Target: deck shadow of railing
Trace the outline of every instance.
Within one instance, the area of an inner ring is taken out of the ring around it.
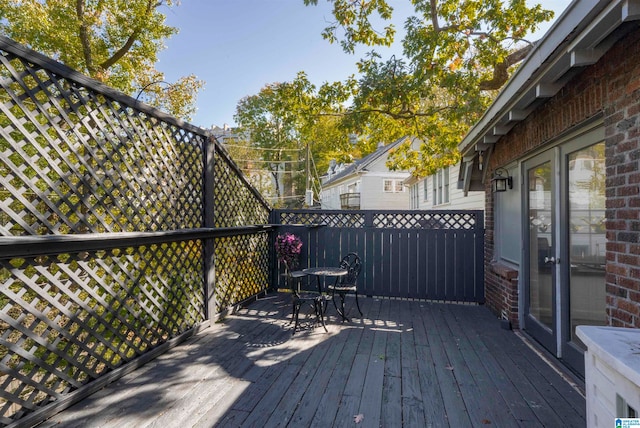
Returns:
[[[533,426],[584,426],[585,399],[555,371],[534,354],[513,332],[499,328],[499,321],[483,306],[365,298],[365,316],[350,323],[341,323],[336,313],[330,313],[329,333],[318,327],[291,335],[289,298],[281,294],[261,299],[159,358],[151,364],[49,420],[47,426],[69,425],[80,426],[110,425],[117,426],[165,425],[202,427],[245,426],[352,426],[355,417],[362,418],[364,426],[467,426],[490,424],[509,427],[524,423]]]
[[[291,309],[289,297],[269,296],[260,299],[275,301],[268,306],[273,310],[262,310],[243,309],[241,314],[219,320],[210,332],[205,331],[156,359],[141,369],[113,383],[106,389],[99,391],[61,414],[50,419],[46,424],[55,425],[87,426],[96,424],[129,425],[143,425],[160,418],[163,424],[179,424],[171,410],[176,408],[187,419],[196,418],[199,414],[206,419],[217,418],[211,415],[216,413],[220,419],[233,420],[233,415],[217,405],[216,400],[233,388],[237,390],[237,394],[229,394],[237,398],[231,407],[238,409],[243,407],[242,401],[264,396],[263,384],[254,381],[268,376],[267,372],[288,365],[288,361],[297,357],[304,360],[311,347],[316,346],[318,342],[313,336],[320,334],[319,330],[302,331],[297,334],[296,341],[292,341],[292,333],[288,321]],[[169,396],[179,389],[183,397]]]

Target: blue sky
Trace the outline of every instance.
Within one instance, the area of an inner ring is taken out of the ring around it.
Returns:
[[[321,32],[332,18],[330,4],[325,0],[318,0],[318,6],[305,7],[302,0],[181,0],[180,5],[163,11],[167,14],[167,24],[179,28],[179,33],[166,42],[166,49],[160,53],[157,68],[164,72],[168,81],[173,81],[181,76],[194,74],[207,84],[198,97],[198,110],[191,122],[195,125],[208,128],[214,125],[234,124],[233,117],[238,101],[245,96],[257,94],[265,84],[292,80],[299,71],[305,71],[314,84],[319,85],[326,81],[342,80],[356,72],[355,62],[371,48],[361,50],[354,55],[346,55],[338,44],[330,44],[321,37]],[[410,10],[410,0],[391,0],[394,10],[394,22],[397,30],[402,31],[404,18]],[[556,11],[556,19],[570,2],[569,0],[548,0],[540,2],[546,7]],[[384,52],[383,59],[393,53],[402,53],[398,43]]]

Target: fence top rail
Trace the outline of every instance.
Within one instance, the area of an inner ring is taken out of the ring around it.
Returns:
[[[396,210],[388,209],[390,210],[341,210],[307,209],[272,209],[273,213],[277,215],[284,214],[297,214],[323,216],[339,215],[366,216],[375,216],[401,214],[411,215],[432,216],[464,215],[475,216],[480,216],[484,217],[484,210],[404,210],[400,209]]]
[[[20,258],[56,254],[63,252],[95,251],[100,250],[162,243],[198,239],[208,239],[229,236],[262,233],[272,230],[276,226],[267,224],[235,227],[182,229],[170,231],[154,232],[131,232],[83,234],[30,236],[0,237],[0,259]]]
[[[304,225],[318,224],[333,227],[353,228],[358,229],[364,228],[385,229],[421,229],[444,230],[469,230],[480,231],[484,229],[484,211],[480,210],[314,210],[310,209],[296,210],[277,209],[273,211],[273,223],[285,225],[293,225],[297,224]]]

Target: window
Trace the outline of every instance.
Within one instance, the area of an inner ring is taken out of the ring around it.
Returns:
[[[405,190],[403,182],[403,180],[384,179],[383,182],[383,191],[386,193],[403,193]]]
[[[425,202],[428,201],[428,181],[426,177],[423,181],[423,197]]]
[[[418,184],[415,184],[410,186],[410,209],[419,209],[419,188]]]
[[[434,175],[433,200],[434,205],[439,205],[449,203],[449,167],[438,170],[436,174]]]

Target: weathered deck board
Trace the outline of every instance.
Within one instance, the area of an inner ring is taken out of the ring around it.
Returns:
[[[311,328],[291,334],[289,296],[278,294],[262,298],[141,368],[45,422],[42,426],[140,427],[163,426],[197,427],[286,426],[366,426],[444,427],[451,426],[585,426],[585,398],[542,359],[514,332],[501,329],[499,322],[485,307],[399,300],[361,299],[364,317],[341,323],[331,306],[328,316],[328,334],[321,328]],[[360,424],[353,422],[357,414],[364,418]]]

